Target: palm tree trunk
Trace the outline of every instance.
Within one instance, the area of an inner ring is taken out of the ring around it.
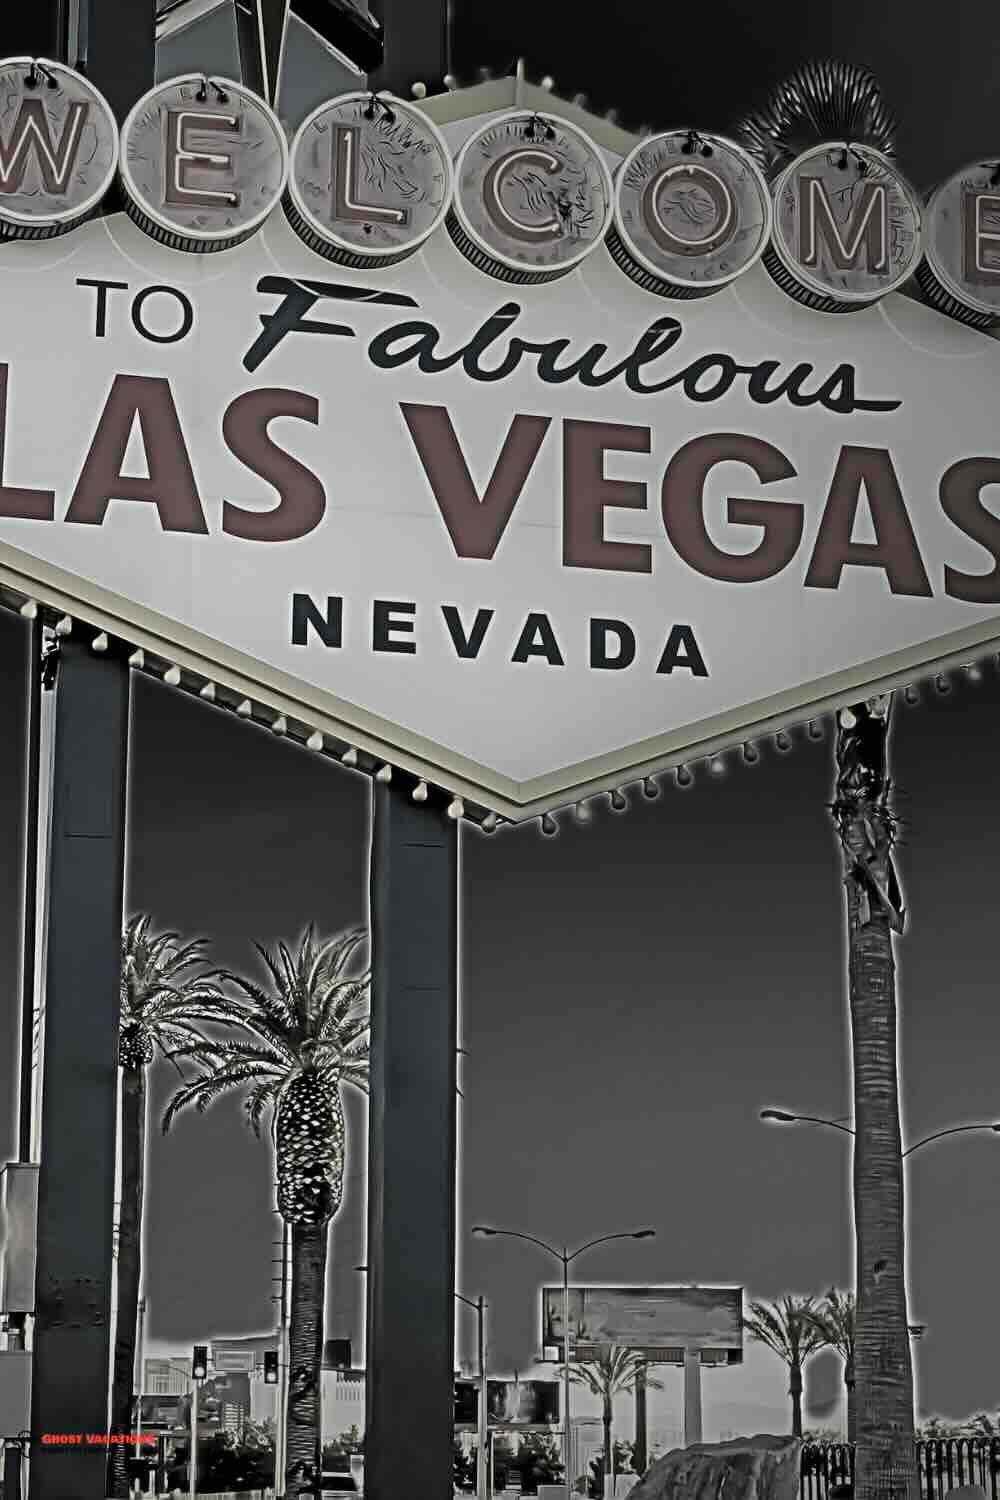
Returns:
[[[319,1226],[291,1225],[292,1275],[289,1341],[290,1359],[287,1416],[287,1445],[286,1476],[291,1479],[311,1478],[321,1470],[321,1392],[325,1289],[329,1223]]]
[[[610,1397],[605,1395],[603,1399],[603,1407],[602,1411],[604,1444],[604,1467],[603,1474],[605,1482],[612,1474],[612,1403]]]
[[[801,1364],[797,1361],[793,1361],[790,1366],[790,1379],[789,1392],[792,1403],[792,1424],[793,1436],[802,1438],[802,1403],[803,1381]]]
[[[914,1437],[913,1384],[906,1309],[903,1174],[896,1057],[895,974],[891,931],[902,931],[903,913],[891,857],[893,822],[887,803],[890,784],[887,772],[889,701],[876,700],[838,716],[835,816],[843,850],[847,905],[855,1119],[854,1184],[857,1296],[855,1342],[856,1455],[855,1500],[919,1500]]]
[[[117,1270],[117,1298],[111,1414],[112,1432],[127,1432],[131,1429],[138,1309],[141,1275],[141,1250],[146,1122],[145,1067],[135,1066],[122,1068],[120,1127],[122,1171]],[[128,1496],[127,1453],[125,1444],[112,1444],[110,1453],[111,1495],[121,1497]]]
[[[847,1430],[847,1440],[850,1445],[856,1441],[857,1423],[856,1388],[854,1362],[853,1357],[845,1360],[844,1373],[844,1379],[846,1390]]]

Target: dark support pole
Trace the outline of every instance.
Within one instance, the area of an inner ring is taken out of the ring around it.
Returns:
[[[0,56],[34,55],[63,60],[64,0],[31,0],[26,4],[6,4],[0,10]]]
[[[430,95],[444,92],[444,76],[451,71],[450,40],[452,0],[372,0],[372,10],[382,23],[384,34],[384,60],[382,66],[370,75],[371,88],[386,90],[405,100],[411,99],[410,86],[416,81],[424,82]]]
[[[21,1474],[22,1468],[22,1452],[20,1446],[13,1442],[8,1442],[4,1449],[4,1485],[3,1494],[4,1500],[22,1500]]]
[[[644,1473],[648,1463],[647,1446],[647,1366],[644,1362],[637,1371],[634,1390],[635,1408],[635,1420],[634,1443],[632,1458],[632,1466],[635,1472],[640,1475]],[[571,1479],[567,1475],[567,1483]]]
[[[457,990],[457,825],[446,817],[444,797],[414,804],[408,787],[395,782],[374,787],[371,890],[373,976],[371,1093],[369,1119],[368,1290],[365,1482],[367,1500],[397,1500],[412,1493],[424,1500],[451,1500],[453,1440]]]
[[[43,1446],[38,1439],[45,1432],[107,1432],[110,1342],[117,1046],[121,965],[129,673],[122,655],[94,655],[85,644],[70,640],[61,647],[56,692],[41,1149],[39,1187],[31,1425],[30,1486],[32,1500],[105,1500],[107,1449]]]
[[[120,125],[137,100],[152,87],[155,79],[155,0],[80,0],[79,63],[91,81],[108,100]]]
[[[19,1158],[23,1163],[31,1160],[32,1088],[32,1062],[35,990],[40,750],[42,620],[38,617],[29,623],[27,645],[28,714],[27,723],[27,752],[25,774],[24,864],[22,910],[20,1077],[19,1082]]]

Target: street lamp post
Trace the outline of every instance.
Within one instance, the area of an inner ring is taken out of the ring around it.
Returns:
[[[837,1129],[854,1137],[855,1133],[853,1128],[840,1122],[817,1117],[797,1114],[771,1108],[760,1111],[761,1120],[783,1123],[794,1123],[805,1122]],[[923,1138],[901,1152],[901,1159],[905,1159],[922,1147],[947,1136],[970,1131],[1000,1133],[1000,1123],[974,1123],[946,1128]]]
[[[487,1387],[485,1330],[485,1302],[481,1294],[475,1302],[456,1291],[455,1297],[475,1310],[477,1314],[477,1332],[479,1387],[477,1410],[477,1494],[480,1500],[486,1500],[488,1493],[488,1476],[489,1472],[487,1451],[488,1431]]]
[[[568,1495],[572,1481],[571,1473],[570,1370],[569,1265],[578,1256],[599,1244],[621,1239],[644,1239],[654,1237],[656,1232],[651,1229],[605,1235],[588,1242],[569,1254],[565,1248],[560,1251],[535,1237],[521,1232],[476,1225],[472,1230],[473,1235],[481,1237],[507,1236],[526,1240],[537,1245],[560,1262],[563,1269],[563,1316],[564,1452],[565,1482]]]

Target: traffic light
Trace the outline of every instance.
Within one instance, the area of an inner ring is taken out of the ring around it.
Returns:
[[[208,1362],[207,1356],[208,1352],[206,1345],[195,1345],[193,1349],[192,1364],[192,1377],[196,1380],[206,1379]]]
[[[277,1350],[266,1350],[264,1354],[264,1383],[273,1385],[279,1383],[279,1356]]]

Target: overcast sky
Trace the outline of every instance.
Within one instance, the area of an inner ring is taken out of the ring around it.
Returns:
[[[526,1244],[471,1241],[467,1229],[481,1220],[569,1245],[618,1229],[653,1226],[656,1240],[599,1249],[578,1264],[581,1281],[740,1283],[753,1298],[850,1286],[849,1145],[840,1132],[760,1125],[763,1105],[840,1118],[850,1113],[840,864],[828,817],[832,746],[797,735],[787,756],[766,747],[762,761],[663,795],[543,840],[535,827],[462,839],[462,1067],[459,1289],[490,1301],[491,1366],[504,1373],[528,1366],[538,1347],[538,1287],[556,1268]],[[729,125],[778,76],[811,54],[833,52],[875,66],[901,119],[900,160],[920,186],[997,143],[995,108],[978,70],[1000,23],[970,1],[952,10],[950,26],[915,27],[904,0],[855,8],[781,3],[672,8],[668,35],[659,8],[641,7],[580,27],[578,6],[509,0],[499,10],[459,0],[456,62],[466,78],[483,62],[501,70],[518,55],[632,123]],[[220,963],[250,964],[250,940],[294,939],[309,920],[331,933],[366,919],[369,783],[168,689],[139,680],[134,701],[127,906],[187,935],[209,935]],[[995,893],[1000,886],[996,768],[1000,681],[991,666],[983,683],[898,711],[893,750],[906,843],[899,857],[911,921],[899,946],[905,1138],[954,1124],[1000,1117]],[[162,1067],[153,1074],[147,1253],[148,1332],[154,1347],[271,1327],[273,1194],[268,1148],[249,1137],[234,1100],[178,1124],[165,1142],[154,1129],[172,1081]],[[1000,1139],[968,1135],[929,1148],[910,1165],[910,1318],[928,1325],[917,1351],[921,1409],[955,1415],[997,1406],[995,1248],[1000,1232]],[[0,844],[9,854],[0,864],[0,1050],[12,1075],[15,1058],[23,687],[21,622],[0,614]],[[785,1411],[785,1378],[774,1357],[750,1350],[744,1368],[705,1374],[709,1437],[716,1404]],[[357,1306],[345,1306],[358,1248],[345,1230],[328,1322],[328,1335],[357,1331]],[[836,1361],[823,1355],[809,1369],[812,1416],[828,1421],[840,1378]],[[679,1423],[680,1382],[671,1373],[668,1392],[651,1400],[655,1421]],[[16,1151],[14,1091],[0,1122],[0,1154]],[[354,1162],[364,1161],[364,1106],[349,1104]],[[472,1318],[461,1322],[464,1358],[472,1355]]]

